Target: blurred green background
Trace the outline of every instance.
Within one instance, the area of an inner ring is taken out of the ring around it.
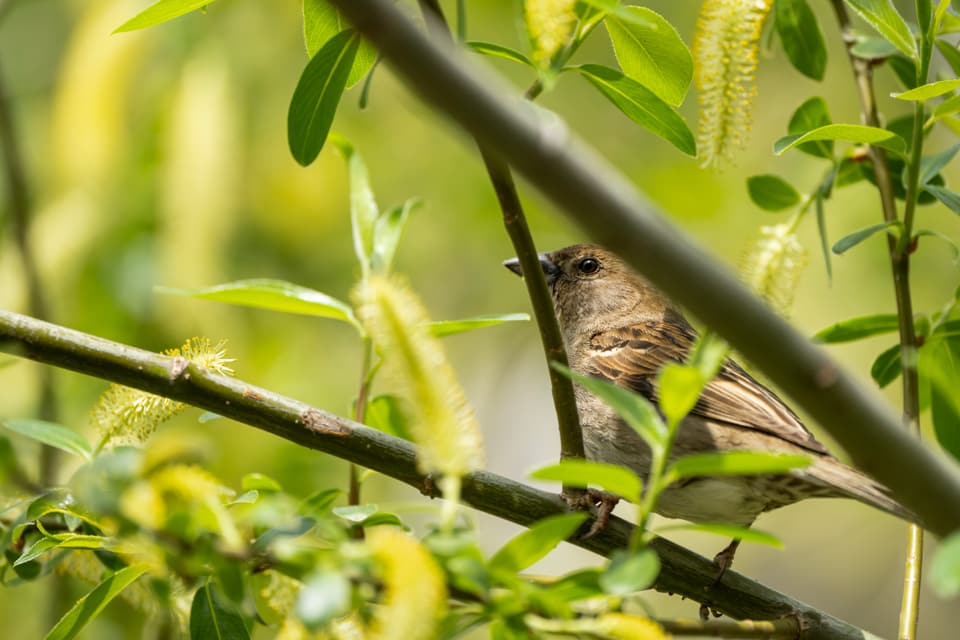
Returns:
[[[229,0],[145,32],[111,35],[113,29],[149,3],[142,0],[9,0],[0,4],[0,72],[13,105],[32,193],[34,222],[31,235],[54,322],[154,351],[172,347],[195,335],[227,339],[238,377],[339,413],[348,414],[359,368],[359,345],[350,327],[329,321],[257,311],[156,294],[153,286],[198,287],[249,277],[283,278],[345,299],[356,274],[348,224],[347,181],[342,159],[329,147],[309,169],[298,167],[287,150],[285,124],[289,99],[305,62],[299,1]],[[346,94],[333,128],[352,140],[367,162],[381,208],[418,195],[427,204],[413,216],[398,254],[398,269],[407,273],[436,319],[529,310],[521,283],[499,264],[512,255],[486,175],[471,141],[412,97],[383,65],[376,72],[368,109],[358,108],[359,86]],[[812,94],[826,97],[835,122],[859,122],[859,110],[840,36],[826,2],[814,2],[830,46],[831,62],[822,85],[798,75],[775,46],[762,52],[752,140],[733,167],[707,171],[626,119],[580,78],[565,75],[540,104],[555,111],[661,206],[667,216],[717,258],[733,267],[760,225],[784,221],[788,214],[765,214],[749,202],[743,180],[750,175],[773,171],[804,190],[813,187],[825,169],[821,161],[796,153],[776,159],[770,150],[796,106]],[[757,525],[783,538],[785,551],[747,545],[738,555],[737,570],[879,634],[894,635],[906,525],[851,501],[811,501],[763,517]],[[549,394],[534,326],[525,322],[450,338],[446,345],[485,430],[489,469],[516,478],[558,454]],[[201,424],[194,409],[162,428],[156,439],[194,443],[214,471],[231,487],[247,472],[266,472],[296,494],[345,482],[345,463],[223,419]],[[811,259],[798,289],[793,322],[808,335],[838,319],[894,310],[889,265],[879,236],[834,261],[833,283],[827,281],[812,217],[800,226]],[[913,275],[917,310],[939,309],[960,282],[950,250],[933,239],[916,254]],[[525,43],[518,0],[469,1],[469,37],[522,48]],[[0,626],[20,638],[43,637],[46,592],[40,584],[0,590]],[[863,183],[838,191],[826,208],[831,239],[880,220],[877,195]],[[23,362],[0,368],[0,417],[29,417],[35,410],[37,365]],[[58,370],[62,422],[92,434],[88,413],[106,383]],[[0,308],[24,311],[27,294],[3,205],[0,217]],[[520,182],[538,246],[545,250],[585,239]],[[956,604],[939,601],[925,589],[920,634],[929,639],[956,638]],[[408,516],[425,499],[387,479],[375,477],[366,483],[366,497]],[[831,350],[868,386],[872,358],[893,342],[889,336]],[[140,633],[122,604],[114,604],[83,638],[132,638]],[[655,1],[648,5],[664,14],[690,44],[699,3]],[[940,205],[920,209],[919,224],[960,238],[960,221]],[[598,559],[566,545],[536,568],[558,573]],[[517,530],[512,525],[477,515],[483,546],[490,551]],[[695,617],[696,604],[653,593],[648,598],[658,615]],[[573,61],[613,62],[611,47],[600,29]],[[727,543],[713,536],[677,535],[673,538],[711,556]],[[477,60],[495,67],[521,90],[533,79],[514,64]],[[878,95],[896,90],[890,72],[879,70]],[[696,97],[691,93],[681,111],[695,127]],[[935,151],[954,141],[936,132],[928,144]],[[888,119],[907,109],[881,97]],[[17,440],[18,449],[34,459],[30,444]],[[956,168],[947,172],[948,185],[960,182]],[[57,475],[66,480],[72,471],[66,462]],[[896,406],[897,390],[886,393]]]

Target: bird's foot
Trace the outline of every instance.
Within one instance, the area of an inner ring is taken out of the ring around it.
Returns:
[[[717,610],[712,608],[709,604],[701,603],[699,611],[699,617],[701,621],[706,621],[713,617],[718,618],[722,616],[721,612]]]
[[[732,540],[730,544],[721,551],[715,556],[713,562],[717,565],[719,570],[711,586],[711,588],[719,584],[726,571],[732,566],[735,554],[741,541],[738,537]]]
[[[571,509],[580,510],[591,510],[596,508],[595,518],[590,528],[580,539],[584,540],[589,539],[601,532],[606,526],[614,508],[619,503],[619,497],[609,493],[592,489],[588,489],[571,495],[564,492],[563,498]]]

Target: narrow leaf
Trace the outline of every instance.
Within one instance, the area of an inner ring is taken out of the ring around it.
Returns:
[[[390,270],[402,233],[410,214],[421,205],[422,201],[417,198],[410,198],[401,205],[383,213],[378,216],[374,226],[373,252],[371,266],[374,271],[385,272]]]
[[[644,440],[651,449],[656,452],[663,450],[666,441],[667,429],[656,408],[651,402],[642,396],[603,380],[575,373],[554,363],[553,367],[602,400],[617,412]]]
[[[230,640],[246,640],[250,638],[249,632],[240,613],[221,598],[209,581],[197,590],[191,606],[189,627],[191,640],[207,640],[211,639]]]
[[[932,115],[934,119],[939,119],[957,112],[960,111],[960,94],[953,96],[946,99],[935,108]]]
[[[900,345],[896,344],[883,352],[876,358],[871,367],[871,376],[880,388],[884,388],[894,381],[902,373],[902,365],[900,353]]]
[[[362,505],[349,505],[335,508],[331,511],[339,517],[351,523],[360,523],[377,512],[379,507],[375,504],[366,504]]]
[[[367,425],[385,433],[411,441],[404,413],[401,408],[401,401],[397,396],[385,394],[374,397],[368,402],[364,421]]]
[[[436,337],[444,337],[510,322],[530,321],[529,315],[524,313],[514,313],[512,314],[490,315],[479,316],[457,320],[441,321],[434,321],[428,325],[432,334]]]
[[[877,224],[864,228],[843,237],[835,243],[832,249],[833,253],[839,255],[867,239],[878,232],[888,229],[898,228],[899,223],[894,221]]]
[[[954,74],[960,76],[960,50],[948,41],[943,39],[936,40],[935,45],[949,65]]]
[[[950,163],[960,150],[960,144],[955,144],[941,152],[922,158],[920,165],[919,179],[920,185],[927,185],[934,177],[938,175],[945,166]]]
[[[292,313],[337,319],[358,326],[351,307],[347,304],[326,294],[285,281],[270,279],[252,279],[232,282],[199,289],[178,289],[163,287],[156,287],[157,292],[179,295],[183,295],[237,305],[288,313]]]
[[[897,11],[891,0],[846,0],[847,4],[851,7],[883,36],[909,57],[915,58],[917,54],[914,39],[904,19]]]
[[[862,144],[869,144],[881,147],[897,153],[903,153],[907,147],[904,139],[889,130],[861,125],[839,124],[829,124],[802,134],[795,134],[786,136],[779,139],[774,143],[774,152],[778,155],[803,143],[820,140],[842,140]]]
[[[278,492],[282,490],[281,486],[277,481],[270,477],[260,473],[249,473],[242,478],[241,487],[243,491],[251,491],[255,490],[259,492]]]
[[[930,382],[930,404],[932,421],[938,443],[958,461],[960,461],[960,400],[956,396],[956,390],[960,384],[960,340],[938,340],[926,344],[921,348],[920,371]]]
[[[471,41],[466,43],[468,47],[478,53],[485,55],[504,59],[519,63],[532,68],[536,68],[534,64],[528,57],[517,51],[495,43],[476,41]]]
[[[364,274],[368,272],[372,266],[372,258],[374,250],[376,225],[379,215],[379,211],[370,182],[368,170],[360,155],[349,141],[341,136],[333,135],[332,140],[347,161],[350,189],[350,202],[351,224],[355,252]]]
[[[681,151],[691,156],[696,155],[696,144],[692,133],[683,118],[668,104],[642,85],[613,69],[599,65],[587,64],[575,68],[619,109],[634,122],[669,142]]]
[[[303,72],[292,97],[287,119],[288,143],[292,154],[299,164],[306,166],[313,162],[324,145],[338,105],[359,47],[360,37],[355,30],[347,30],[330,39],[309,62]]]
[[[332,38],[350,27],[349,23],[345,20],[336,8],[326,0],[303,0],[304,41],[307,53],[311,58]],[[374,46],[365,40],[361,40],[357,53],[346,81],[346,88],[354,87],[370,70],[376,61],[377,52]]]
[[[831,124],[828,108],[826,102],[823,98],[815,96],[810,98],[800,105],[793,114],[788,125],[788,134],[795,135],[802,134],[822,127]],[[834,140],[819,140],[798,145],[797,149],[802,152],[819,157],[828,158],[833,158]]]
[[[58,622],[45,637],[45,640],[68,640],[75,637],[90,622],[118,595],[146,571],[146,566],[135,563],[114,573],[102,581],[92,590],[77,601]]]
[[[644,548],[635,553],[623,550],[616,551],[611,557],[609,565],[599,579],[599,584],[607,594],[615,596],[623,596],[649,588],[654,582],[659,574],[661,565],[658,555],[651,548]]]
[[[954,261],[960,260],[960,246],[954,238],[936,230],[924,229],[919,229],[914,234],[914,239],[922,237],[934,237],[939,239],[946,243],[950,248],[952,252]]]
[[[899,327],[897,314],[877,314],[873,315],[858,317],[838,322],[817,332],[814,336],[814,340],[823,343],[838,343],[858,340],[868,337],[897,331]]]
[[[744,527],[719,523],[692,523],[666,526],[657,529],[658,534],[667,531],[692,531],[708,533],[749,542],[770,546],[782,549],[784,546],[781,540],[772,534],[749,527]]]
[[[955,213],[960,215],[960,194],[946,188],[932,185],[933,184],[925,184],[923,189],[938,199],[943,204]]]
[[[635,503],[639,501],[641,492],[641,482],[638,476],[628,468],[613,464],[581,460],[570,459],[539,468],[529,474],[531,478],[558,482],[575,487],[587,488],[592,485]]]
[[[960,87],[960,79],[951,79],[928,83],[901,93],[892,94],[892,97],[902,100],[924,102],[929,99],[948,93]]]
[[[127,32],[141,29],[163,23],[211,4],[215,0],[160,0],[132,18],[114,30],[114,33]]]
[[[489,565],[490,571],[501,571],[513,573],[522,571],[544,557],[561,542],[568,539],[583,523],[588,517],[587,513],[577,512],[552,516],[542,519],[509,541],[490,558]]]
[[[10,419],[0,421],[0,425],[11,431],[74,455],[78,455],[88,460],[92,457],[92,448],[85,438],[73,430],[65,426],[45,421],[33,419]]]
[[[945,539],[941,544],[934,557],[930,571],[929,581],[936,594],[943,599],[953,598],[960,595],[960,530]]]
[[[832,283],[832,263],[825,217],[824,195],[818,191],[815,204],[818,235],[820,240],[821,252],[824,260],[826,272],[828,277],[828,283]]]
[[[795,188],[778,176],[770,174],[763,174],[749,177],[747,181],[747,187],[751,200],[760,208],[770,211],[778,211],[792,207],[800,202],[800,195]]]
[[[813,461],[808,455],[784,454],[754,451],[728,451],[720,453],[693,454],[679,458],[668,469],[667,476],[671,482],[684,478],[723,475],[743,475],[780,474],[809,465]]]
[[[668,364],[659,372],[659,406],[667,421],[668,425],[677,425],[693,408],[703,388],[707,381],[698,369],[691,366],[675,364]]]
[[[605,22],[619,64],[625,75],[641,84],[667,103],[675,106],[682,103],[692,79],[693,61],[689,50],[673,26],[659,14],[645,7],[625,6],[624,10],[637,16],[638,20],[626,20],[613,16],[607,18]]]
[[[804,75],[818,81],[823,79],[827,61],[827,52],[824,37],[815,15],[805,0],[777,0],[774,4],[775,20],[776,28],[788,58],[793,66]]]

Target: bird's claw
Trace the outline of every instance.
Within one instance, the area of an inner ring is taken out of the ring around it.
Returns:
[[[595,518],[590,528],[580,539],[585,540],[592,538],[604,529],[608,523],[613,510],[620,500],[618,496],[602,491],[590,489],[574,494],[563,493],[563,497],[569,508],[576,510],[591,510],[596,509]]]

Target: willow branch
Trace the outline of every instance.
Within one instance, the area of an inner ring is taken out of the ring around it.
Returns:
[[[478,139],[478,147],[501,210],[504,225],[518,258],[538,329],[547,366],[560,437],[561,458],[584,458],[583,438],[577,410],[572,380],[550,365],[553,361],[566,368],[570,367],[551,296],[539,260],[539,256],[509,167],[505,161]],[[438,0],[419,0],[427,25],[446,43],[452,45],[453,39]],[[534,99],[543,87],[538,80],[526,92],[527,99]],[[565,486],[565,493],[575,494],[581,491]]]
[[[160,355],[6,311],[0,310],[0,351],[154,393],[210,411],[312,449],[321,451],[376,471],[424,491],[431,484],[417,471],[413,444],[333,414],[230,377],[224,376],[180,358]],[[717,567],[710,561],[664,539],[656,537],[650,545],[658,553],[663,567],[654,588],[702,602],[732,617],[772,621],[789,615],[797,620],[804,640],[838,639],[859,640],[874,638],[871,634],[729,570],[720,584],[714,585]],[[478,472],[465,477],[462,498],[474,508],[524,526],[566,510],[566,503],[557,496],[489,472]],[[625,547],[633,531],[632,525],[614,516],[603,530],[588,540],[577,539],[570,542],[604,556]]]
[[[490,72],[479,72],[458,50],[429,41],[389,0],[330,0],[374,45],[410,89],[509,162],[586,233],[610,248],[733,345],[837,439],[859,467],[890,487],[900,502],[919,515],[929,529],[942,537],[960,527],[960,467],[926,449],[912,434],[907,433],[876,391],[865,389],[823,351],[801,335],[737,280],[734,274],[673,227],[622,174],[576,138],[555,118],[545,118],[523,103]]]

